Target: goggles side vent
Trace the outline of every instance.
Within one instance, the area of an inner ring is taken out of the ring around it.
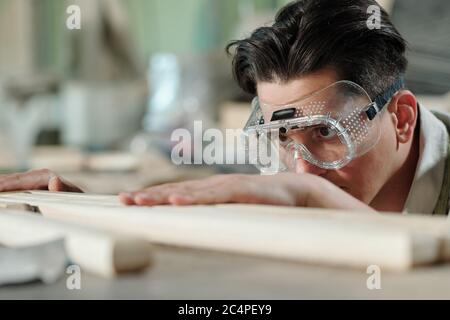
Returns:
[[[289,109],[285,109],[279,110],[273,113],[270,121],[274,121],[281,120],[289,119],[293,118],[296,114],[296,108],[287,108]]]

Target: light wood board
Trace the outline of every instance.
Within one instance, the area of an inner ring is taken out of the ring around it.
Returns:
[[[141,270],[149,266],[151,261],[151,248],[149,242],[133,236],[114,233],[85,226],[45,218],[41,215],[14,210],[0,209],[0,244],[9,247],[18,247],[29,246],[44,243],[58,239],[64,239],[67,255],[71,262],[80,266],[83,271],[106,277],[111,277],[121,273],[133,272]]]
[[[409,269],[416,265],[436,263],[447,259],[450,225],[446,219],[414,216],[399,216],[311,209],[247,205],[230,205],[175,207],[166,206],[152,207],[126,207],[120,204],[116,196],[101,196],[81,194],[51,193],[39,191],[0,194],[0,203],[9,204],[25,204],[38,207],[45,217],[73,223],[83,224],[109,231],[120,232],[163,244],[216,250],[317,263],[365,268],[370,265],[374,264],[386,269],[401,271]]]

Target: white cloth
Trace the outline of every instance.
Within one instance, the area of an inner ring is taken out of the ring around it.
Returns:
[[[441,190],[444,175],[447,153],[449,136],[447,130],[446,125],[432,113],[424,107],[419,105],[420,135],[420,156],[416,170],[415,177],[404,207],[404,213],[411,213],[432,214],[438,200]],[[442,113],[438,116],[450,125],[450,115]]]

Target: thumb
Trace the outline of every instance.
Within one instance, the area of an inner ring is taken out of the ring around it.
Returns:
[[[70,183],[63,180],[62,178],[58,176],[53,176],[55,177],[51,177],[48,183],[48,190],[54,192],[73,192],[82,193],[83,191],[79,188],[75,186]]]

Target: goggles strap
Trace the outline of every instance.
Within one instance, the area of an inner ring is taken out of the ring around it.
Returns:
[[[388,87],[386,91],[379,95],[375,97],[372,104],[368,109],[366,112],[367,116],[368,116],[369,120],[373,120],[375,117],[383,108],[396,92],[404,87],[404,78],[402,74],[390,87]]]

